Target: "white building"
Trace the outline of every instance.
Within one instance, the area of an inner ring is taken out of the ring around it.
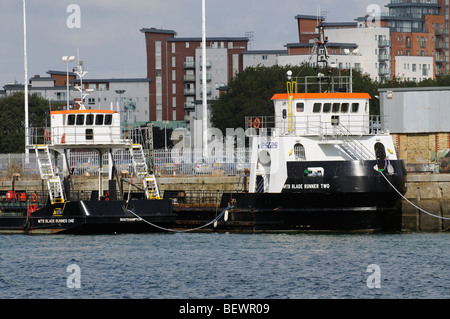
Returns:
[[[87,109],[109,109],[120,110],[121,114],[121,121],[130,124],[149,121],[149,82],[152,80],[148,78],[137,78],[113,79],[83,79],[83,91],[93,90],[85,99],[84,104]],[[66,108],[67,102],[67,86],[62,84],[61,79],[57,76],[63,76],[67,72],[49,71],[50,77],[43,77],[36,75],[30,79],[29,88],[29,94],[36,93],[41,97],[49,100],[49,107],[54,111],[55,105]],[[81,92],[74,87],[80,86],[80,79],[73,80],[76,74],[69,72],[71,85],[69,87],[69,104],[71,109],[81,98]],[[8,84],[4,86],[5,96],[24,90],[24,84]]]
[[[287,56],[287,50],[251,50],[242,52],[243,58],[243,68],[261,66],[266,67],[270,67],[279,64],[278,60],[280,56]]]
[[[433,69],[434,65],[433,56],[396,56],[395,59],[396,69],[395,76],[400,80],[404,80],[418,82],[429,78],[433,78],[434,71]]]
[[[88,109],[107,109],[120,110],[121,114],[121,121],[130,124],[149,121],[149,85],[150,79],[145,78],[114,79],[83,79],[83,88],[95,90],[85,98],[85,107]],[[80,98],[80,91],[74,91],[72,98]],[[74,86],[79,85],[79,80],[74,80]]]

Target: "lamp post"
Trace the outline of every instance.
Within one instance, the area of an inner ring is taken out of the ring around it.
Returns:
[[[344,49],[344,53],[347,55],[352,56],[358,55],[358,48],[355,49],[351,51],[348,49]],[[350,85],[349,83],[350,89],[350,93],[352,93],[352,64],[350,61]],[[352,58],[351,60],[353,60]]]
[[[28,106],[29,108],[28,101],[28,85],[27,62],[27,43],[26,28],[27,30],[26,23],[26,4],[25,0],[23,0],[23,11],[24,45],[24,75],[25,79],[24,86],[25,93],[24,91],[25,107],[25,148],[26,160],[28,164],[28,157],[29,151],[27,147],[29,143],[28,137],[29,133],[29,113]]]
[[[167,151],[167,125],[170,123],[168,122],[170,121],[166,120],[161,122],[163,123],[165,130],[165,151]]]
[[[123,111],[121,110],[122,104],[122,93],[123,95],[126,91],[127,90],[119,89],[114,91],[116,92],[114,93],[119,94],[119,112]],[[121,116],[121,120],[125,122],[123,116]]]
[[[202,0],[202,82],[203,86],[202,89],[203,93],[202,100],[202,107],[203,105],[202,111],[203,115],[202,119],[203,137],[203,157],[206,161],[207,153],[207,123],[208,119],[207,102],[206,76],[206,21],[205,16],[206,12],[205,5],[205,0]]]
[[[69,63],[74,61],[75,57],[73,56],[63,56],[61,60],[67,64],[66,72],[67,76],[66,84],[67,88],[66,96],[67,100],[67,102],[66,110],[69,110]]]

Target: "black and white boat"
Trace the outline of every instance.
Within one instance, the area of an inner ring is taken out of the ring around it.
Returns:
[[[369,94],[351,92],[351,80],[347,77],[333,77],[332,66],[327,63],[326,39],[323,33],[323,28],[319,27],[320,33],[316,43],[317,65],[322,64],[324,70],[331,70],[325,75],[320,73],[315,77],[296,79],[288,71],[287,92],[273,95],[274,116],[247,117],[246,124],[254,130],[251,139],[251,164],[247,190],[243,192],[229,193],[223,195],[220,207],[234,206],[227,210],[227,221],[220,221],[216,226],[218,230],[331,231],[393,231],[401,229],[401,194],[405,193],[406,170],[403,160],[398,159],[392,138],[382,125],[380,117],[369,116]],[[186,219],[200,218],[201,214],[183,212],[179,214],[179,219],[187,215]],[[315,92],[309,93],[312,85]]]
[[[162,228],[175,226],[176,216],[172,211],[172,202],[160,197],[155,177],[149,170],[143,146],[131,133],[122,131],[120,120],[120,113],[112,110],[85,109],[83,102],[86,95],[81,88],[81,97],[78,109],[51,111],[47,119],[46,128],[30,128],[28,136],[30,154],[35,153],[40,175],[43,182],[42,191],[22,191],[12,190],[5,192],[0,203],[0,233],[24,233],[28,234],[45,233],[117,233],[162,231],[155,227],[149,227],[148,223],[159,224]],[[99,155],[98,188],[86,196],[81,196],[75,189],[67,155],[73,150],[95,150]],[[118,173],[112,155],[119,150],[128,151],[132,161],[132,168],[135,178],[140,179],[143,186],[139,192],[131,191],[131,186],[127,191],[123,189],[122,179]],[[103,157],[106,153],[108,158],[108,166],[103,168]],[[104,189],[103,175],[108,175],[108,187]],[[62,172],[56,168],[63,166]],[[85,74],[80,70],[79,74]]]

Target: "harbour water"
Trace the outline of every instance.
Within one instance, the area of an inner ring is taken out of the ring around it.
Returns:
[[[214,233],[159,233],[153,234],[80,235],[47,235],[43,236],[9,235],[0,235],[0,299],[7,299],[174,299],[343,299],[450,299],[450,264],[449,233],[343,234],[268,233],[256,234]]]

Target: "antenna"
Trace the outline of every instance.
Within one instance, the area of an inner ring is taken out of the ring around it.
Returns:
[[[248,40],[248,41],[249,51],[251,47],[251,42],[254,41],[254,32],[252,31],[247,31],[249,32],[245,32],[245,36]]]

